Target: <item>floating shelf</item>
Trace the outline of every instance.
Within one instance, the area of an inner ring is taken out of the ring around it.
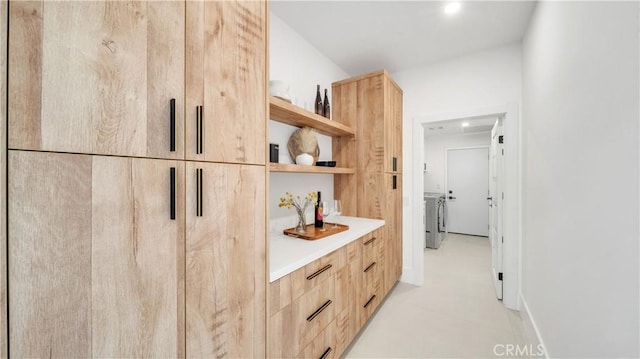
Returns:
[[[294,164],[270,163],[269,168],[270,172],[278,172],[301,173],[331,174],[353,174],[356,172],[355,169],[350,168],[338,167],[309,166],[298,165]]]
[[[270,118],[275,121],[299,127],[307,126],[313,128],[319,133],[334,137],[351,136],[355,136],[355,130],[350,127],[335,121],[330,120],[280,99],[270,95]]]

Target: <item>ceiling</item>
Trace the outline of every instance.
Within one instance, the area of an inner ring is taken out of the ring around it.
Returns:
[[[490,132],[499,116],[497,115],[493,115],[489,116],[481,116],[434,122],[423,124],[425,137],[426,138],[445,135],[452,135],[469,133]],[[463,123],[467,123],[469,125],[463,128]]]
[[[449,17],[442,11],[447,2],[437,1],[282,1],[275,0],[270,3],[271,11],[350,75],[354,76],[383,68],[391,72],[436,62],[474,52],[520,41],[527,27],[535,5],[533,1],[463,1],[461,11]]]

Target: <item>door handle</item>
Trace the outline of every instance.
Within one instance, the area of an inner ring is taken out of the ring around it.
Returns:
[[[455,200],[457,198],[453,196],[448,196],[448,199],[453,200]]]
[[[176,167],[171,167],[170,170],[170,219],[175,221],[176,217]]]
[[[196,217],[202,217],[203,215],[203,210],[202,212],[203,204],[203,169],[196,169]]]
[[[175,152],[176,148],[176,120],[175,115],[176,111],[176,102],[175,98],[171,98],[173,99],[170,99],[170,152]]]
[[[202,154],[203,152],[203,106],[197,106],[196,109],[196,154]]]

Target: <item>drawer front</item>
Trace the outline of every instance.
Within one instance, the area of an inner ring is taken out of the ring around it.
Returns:
[[[335,316],[335,277],[330,277],[278,312],[271,316],[270,325],[271,329],[270,333],[271,357],[283,357],[290,358],[296,356],[334,320]]]
[[[374,234],[367,235],[360,240],[362,244],[362,249],[363,255],[362,268],[363,270],[368,267],[371,263],[380,261],[383,256],[385,245],[382,237],[378,235]]]
[[[338,358],[339,356],[336,337],[336,322],[335,320],[330,324],[317,336],[308,344],[304,348],[297,356],[297,358],[310,359],[323,359]]]
[[[365,324],[368,319],[378,306],[384,295],[382,290],[383,288],[383,282],[384,266],[381,261],[374,261],[367,266],[361,273],[362,282],[361,285],[361,294],[359,297],[359,305],[358,309],[359,314],[358,318],[361,326]]]
[[[269,313],[272,314],[276,313],[307,293],[312,289],[327,279],[334,276],[338,268],[344,261],[343,249],[339,249],[309,264],[274,282],[269,285]]]

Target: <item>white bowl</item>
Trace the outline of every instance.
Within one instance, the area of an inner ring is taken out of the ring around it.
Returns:
[[[285,81],[276,80],[273,80],[269,81],[269,91],[271,96],[274,96],[289,100],[290,100],[289,91],[289,85],[284,82]]]
[[[296,164],[300,165],[304,165],[309,166],[313,165],[314,159],[311,155],[306,153],[302,153],[296,157]]]

